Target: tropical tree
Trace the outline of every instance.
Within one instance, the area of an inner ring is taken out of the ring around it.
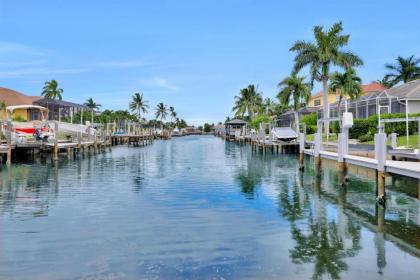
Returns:
[[[155,110],[157,111],[155,113],[156,119],[160,119],[161,123],[161,127],[163,130],[163,120],[165,120],[168,114],[166,104],[165,106],[162,102],[157,105]]]
[[[133,112],[137,112],[137,116],[140,122],[141,118],[141,114],[146,114],[147,112],[148,107],[149,109],[148,101],[144,100],[143,93],[134,93],[133,97],[132,95],[132,100],[129,104],[129,109]]]
[[[349,68],[343,73],[335,72],[331,74],[331,79],[329,87],[330,94],[339,94],[338,109],[338,116],[341,117],[341,103],[343,98],[349,98],[352,100],[356,99],[362,94],[362,90],[361,85],[362,81],[360,77],[357,76],[355,71],[353,68]]]
[[[261,95],[255,85],[251,84],[246,88],[241,89],[239,96],[235,96],[235,104],[232,111],[234,111],[236,116],[244,117],[245,113],[247,113],[249,118],[254,119],[256,114],[260,109],[262,105],[262,99]]]
[[[265,114],[270,116],[275,115],[275,114],[277,110],[278,104],[272,99],[268,97],[264,99],[262,106],[262,110],[264,113]]]
[[[102,105],[97,103],[91,98],[87,99],[85,104],[83,104],[90,108],[91,114],[91,121],[93,124],[94,115],[94,111],[95,109],[99,109]]]
[[[388,80],[390,79],[383,77],[385,78],[380,79],[382,80],[377,80],[373,82],[383,85],[386,88],[390,88],[392,87],[392,83]]]
[[[50,81],[46,81],[44,84],[44,86],[41,95],[42,96],[45,98],[50,99],[55,99],[62,100],[63,89],[58,87],[58,83],[56,80],[52,80]]]
[[[310,69],[311,81],[312,86],[314,81],[318,81],[322,82],[323,90],[323,114],[324,118],[329,118],[328,89],[328,83],[330,75],[330,68],[333,66],[338,66],[346,69],[352,67],[362,65],[363,61],[356,55],[349,51],[341,49],[348,44],[350,35],[342,35],[343,27],[342,22],[337,22],[328,30],[324,30],[324,26],[315,26],[313,30],[315,41],[314,43],[305,41],[297,41],[290,50],[296,52],[294,68],[294,72],[298,72],[307,65]],[[328,121],[325,127],[327,134],[329,131]]]
[[[385,75],[384,79],[388,80],[392,86],[400,82],[405,83],[420,78],[420,58],[415,58],[413,54],[411,57],[405,58],[398,56],[395,64],[385,64],[386,69],[390,70],[391,72]]]
[[[299,120],[298,109],[304,104],[306,104],[310,96],[310,90],[311,86],[310,83],[304,83],[305,77],[298,76],[296,73],[292,73],[292,74],[281,81],[278,85],[280,90],[277,96],[280,102],[284,106],[288,105],[292,103],[294,114],[296,129],[296,131],[299,131]]]
[[[170,106],[169,109],[170,116],[171,120],[172,123],[174,119],[175,121],[177,117],[177,114],[174,107],[172,106]]]

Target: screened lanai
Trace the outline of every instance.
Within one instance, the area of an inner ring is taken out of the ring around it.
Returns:
[[[393,113],[405,113],[405,103],[401,102],[398,98],[390,94],[386,91],[379,92],[372,92],[368,94],[364,95],[359,98],[355,100],[342,100],[341,102],[340,111],[342,112],[346,111],[346,105],[348,112],[352,112],[355,118],[366,118],[373,115],[380,113],[380,114]],[[330,117],[338,117],[338,101],[330,105]],[[320,110],[319,114],[322,114],[322,110]]]

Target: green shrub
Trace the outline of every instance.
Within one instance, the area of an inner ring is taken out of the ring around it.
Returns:
[[[26,121],[23,117],[18,115],[19,116],[14,117],[13,120],[13,121],[20,122],[25,122]]]
[[[362,135],[358,137],[358,140],[361,142],[366,142],[371,141],[375,138],[374,137],[372,134],[368,133],[369,134]]]
[[[352,127],[349,131],[349,138],[354,139],[358,139],[360,136],[365,135],[369,132],[370,125],[369,124],[369,120],[367,119],[355,119]]]
[[[313,113],[306,115],[301,118],[300,123],[303,123],[307,125],[305,126],[311,126],[311,125],[316,127],[318,118],[317,113]]]
[[[250,121],[249,126],[249,127],[253,128],[258,129],[260,124],[263,123],[270,123],[272,121],[271,117],[270,117],[266,115],[258,115],[254,120]]]
[[[331,122],[330,128],[330,132],[336,134],[337,136],[340,132],[340,125],[338,121],[333,121],[335,122]]]
[[[307,125],[306,128],[306,134],[313,134],[317,132],[317,126],[315,125]]]

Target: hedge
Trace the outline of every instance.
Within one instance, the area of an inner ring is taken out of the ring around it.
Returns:
[[[353,127],[349,130],[349,135],[351,139],[358,139],[362,141],[368,141],[372,140],[374,135],[378,130],[378,115],[373,115],[366,119],[364,118],[354,119]],[[385,133],[389,134],[393,133],[397,133],[397,135],[406,135],[406,122],[400,122],[398,123],[385,123]],[[316,112],[302,117],[301,123],[305,123],[307,128],[306,131],[307,134],[312,134],[316,132],[317,116]],[[392,114],[382,114],[380,119],[401,118],[405,118],[405,113],[394,113]],[[418,132],[418,122],[409,122],[409,133],[414,134]],[[330,133],[338,133],[339,127],[337,122],[333,122],[330,126]],[[420,117],[420,112],[415,114],[409,114],[409,117]]]

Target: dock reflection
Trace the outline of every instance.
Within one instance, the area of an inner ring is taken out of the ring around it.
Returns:
[[[323,161],[320,169],[317,169],[313,161],[306,161],[305,172],[299,171],[297,162],[295,158],[256,154],[251,156],[238,147],[237,152],[229,151],[242,160],[242,165],[238,167],[235,177],[238,182],[245,197],[251,198],[259,187],[263,188],[269,180],[277,180],[278,204],[278,214],[290,221],[291,235],[296,245],[288,252],[292,261],[297,264],[314,263],[313,279],[320,279],[324,277],[339,279],[342,272],[348,269],[348,258],[357,257],[362,248],[361,239],[362,230],[367,230],[373,233],[373,245],[376,251],[376,260],[378,274],[382,274],[387,264],[386,257],[386,241],[391,241],[402,250],[412,255],[420,257],[420,223],[419,202],[417,198],[417,181],[409,181],[405,178],[395,177],[387,179],[387,190],[388,200],[384,206],[380,205],[376,202],[374,178],[370,171],[360,169],[356,176],[350,176],[343,186],[344,174],[340,173],[335,165],[327,161]]]

